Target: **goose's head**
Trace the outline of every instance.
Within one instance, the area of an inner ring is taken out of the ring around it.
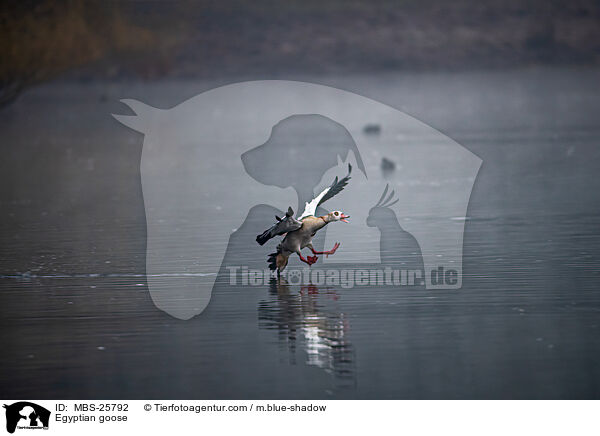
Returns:
[[[331,222],[340,221],[347,223],[348,223],[347,218],[351,217],[350,216],[343,213],[344,212],[338,211],[331,211],[326,217],[327,222]]]

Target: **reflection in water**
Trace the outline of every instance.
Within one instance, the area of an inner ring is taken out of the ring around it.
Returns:
[[[355,354],[348,337],[350,325],[346,314],[336,308],[339,296],[333,290],[326,288],[320,289],[313,285],[303,286],[297,291],[282,278],[278,280],[273,278],[270,283],[269,300],[259,302],[258,309],[259,327],[266,329],[278,329],[280,343],[287,344],[291,363],[296,364],[298,346],[306,352],[305,364],[320,368],[333,375],[336,387],[356,387]]]
[[[506,72],[453,74],[359,75],[350,78],[314,77],[310,80],[360,90],[394,104],[413,108],[413,113],[450,132],[485,161],[472,196],[464,243],[464,280],[462,290],[432,291],[382,286],[339,291],[338,302],[320,286],[319,296],[292,286],[289,292],[229,284],[228,265],[265,269],[267,250],[253,240],[281,209],[262,203],[251,210],[249,220],[233,234],[218,285],[205,313],[189,321],[177,321],[155,308],[145,284],[146,224],[138,169],[142,138],[110,120],[108,113],[121,111],[120,102],[99,109],[96,95],[106,90],[106,84],[57,84],[32,90],[0,116],[0,126],[7,149],[0,162],[0,275],[0,342],[4,348],[0,374],[0,390],[5,398],[223,399],[315,399],[600,398],[600,195],[599,69],[530,69]],[[197,81],[162,81],[137,84],[135,92],[162,106],[213,84]],[[329,321],[316,337],[330,349],[317,354],[324,369],[307,363],[309,346],[302,329]],[[415,253],[404,233],[386,234],[386,221],[373,220],[386,241],[397,241],[403,253]],[[335,381],[332,365],[357,383],[355,388],[340,389],[332,395],[325,393]],[[406,132],[405,140],[416,153],[424,140]],[[115,97],[130,92],[131,83],[110,85]],[[405,260],[389,258],[384,246],[383,263],[396,266]],[[407,215],[401,210],[390,224],[403,226]],[[316,267],[357,269],[359,264],[334,266],[319,263]],[[31,156],[39,156],[44,165],[25,165]],[[207,231],[207,222],[197,218],[198,231]],[[403,177],[402,161],[392,177]],[[218,158],[207,156],[206,165],[214,165]],[[200,257],[197,273],[207,272]],[[352,330],[338,324],[349,319]],[[220,203],[225,210],[239,205]],[[286,364],[295,357],[298,365]]]

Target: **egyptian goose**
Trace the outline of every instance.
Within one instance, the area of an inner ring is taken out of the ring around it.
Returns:
[[[317,232],[331,222],[341,221],[347,223],[349,216],[340,211],[334,211],[322,216],[316,217],[315,213],[317,208],[326,201],[342,191],[347,184],[351,177],[352,166],[348,164],[348,174],[340,180],[336,177],[332,184],[311,201],[306,203],[304,211],[298,218],[294,218],[294,212],[290,206],[283,219],[276,216],[277,222],[263,233],[257,236],[256,241],[263,246],[268,240],[276,236],[285,235],[282,241],[277,247],[277,251],[268,256],[269,269],[278,271],[278,276],[285,268],[292,253],[298,254],[300,260],[310,266],[318,260],[317,255],[322,254],[328,256],[334,254],[341,244],[336,243],[330,251],[316,251],[311,242]],[[301,251],[305,248],[309,248],[314,256],[303,257]]]

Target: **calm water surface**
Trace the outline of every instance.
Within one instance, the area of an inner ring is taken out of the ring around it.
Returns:
[[[230,286],[228,274],[219,275],[208,310],[190,321],[179,321],[156,309],[147,292],[145,274],[145,217],[138,169],[143,137],[121,126],[106,114],[124,111],[117,99],[131,96],[159,107],[170,107],[218,83],[52,84],[31,91],[16,104],[3,110],[0,126],[4,157],[0,163],[0,268],[2,363],[0,390],[9,398],[600,398],[600,180],[600,109],[599,70],[553,70],[507,72],[300,78],[344,88],[402,109],[448,135],[484,159],[471,199],[464,241],[464,277],[462,290],[430,291],[420,288],[301,286],[273,282],[258,286]],[[269,249],[251,245],[236,252],[233,260],[262,268]],[[249,220],[247,233],[264,230],[264,219]]]

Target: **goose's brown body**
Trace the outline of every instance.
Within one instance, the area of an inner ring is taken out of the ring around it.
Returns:
[[[289,257],[292,253],[298,254],[300,260],[310,266],[317,261],[317,254],[331,255],[335,253],[340,244],[336,243],[330,251],[316,251],[312,245],[312,239],[318,231],[331,222],[339,221],[346,222],[349,217],[340,211],[334,211],[319,217],[314,216],[316,209],[324,202],[341,192],[350,179],[352,167],[349,163],[347,176],[339,180],[337,176],[332,184],[311,201],[306,203],[305,209],[298,219],[294,218],[294,212],[290,206],[283,219],[276,215],[277,222],[272,226],[256,237],[257,244],[264,245],[267,241],[276,236],[284,236],[283,240],[277,247],[277,251],[268,256],[269,269],[280,272],[286,267]],[[301,251],[305,248],[309,248],[314,256],[303,257]]]
[[[310,256],[306,259],[302,256],[301,249],[308,248],[315,254],[334,254],[338,247],[339,243],[335,245],[332,250],[325,252],[317,252],[312,245],[312,240],[316,233],[330,222],[337,221],[342,217],[347,217],[337,211],[320,217],[308,216],[302,219],[302,225],[299,229],[287,233],[282,242],[278,245],[274,265],[279,273],[283,271],[287,265],[289,256],[294,253],[298,254],[301,260],[310,265],[318,260],[316,256],[312,257]]]
[[[282,250],[282,255],[286,255],[288,256],[293,253],[300,253],[302,249],[307,247],[312,248],[312,238],[315,236],[316,232],[328,224],[327,216],[318,217],[308,216],[302,220],[302,227],[295,231],[286,234],[281,244]]]

